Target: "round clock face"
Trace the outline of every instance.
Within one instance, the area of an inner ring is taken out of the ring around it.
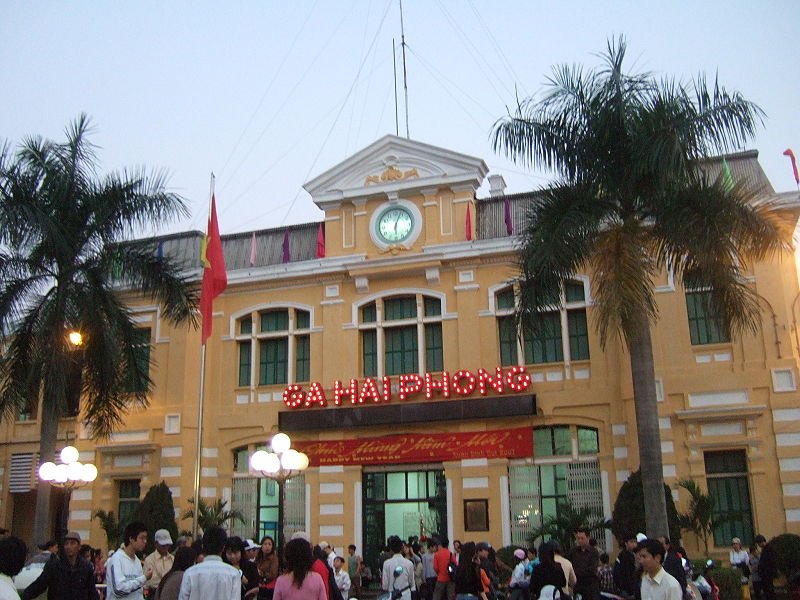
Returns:
[[[413,218],[410,212],[404,208],[400,207],[391,207],[381,214],[377,223],[377,232],[382,239],[388,242],[394,243],[403,241],[411,234],[414,224]]]

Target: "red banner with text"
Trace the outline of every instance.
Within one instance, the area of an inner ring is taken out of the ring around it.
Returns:
[[[415,433],[369,438],[312,442],[295,441],[293,448],[308,454],[310,466],[333,465],[395,464],[429,462],[437,462],[481,458],[520,458],[531,457],[533,453],[532,431],[530,427],[463,433],[443,433],[423,434]]]

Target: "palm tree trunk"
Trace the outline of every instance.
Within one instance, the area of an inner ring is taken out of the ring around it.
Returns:
[[[51,485],[38,478],[38,471],[36,474],[38,481],[36,499],[36,507],[33,531],[33,544],[40,544],[52,538],[52,524],[50,520],[50,507]],[[45,387],[44,399],[42,407],[41,416],[39,463],[52,460],[55,452],[59,415],[57,409],[47,402],[47,390]]]
[[[647,316],[642,311],[636,319],[628,338],[636,415],[640,466],[642,476],[646,529],[647,537],[669,536],[664,490],[662,456],[655,382],[655,375],[650,326]]]

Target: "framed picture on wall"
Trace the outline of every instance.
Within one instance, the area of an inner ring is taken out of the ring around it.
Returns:
[[[464,527],[465,531],[489,531],[488,510],[488,499],[474,499],[472,500],[464,500]]]

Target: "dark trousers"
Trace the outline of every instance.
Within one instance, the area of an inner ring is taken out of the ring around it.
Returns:
[[[582,600],[600,600],[600,590],[599,579],[595,578],[582,578],[577,581],[574,592],[577,597],[578,593],[582,596]]]
[[[433,600],[433,594],[436,582],[436,577],[426,578],[423,584],[423,596],[425,600]]]

